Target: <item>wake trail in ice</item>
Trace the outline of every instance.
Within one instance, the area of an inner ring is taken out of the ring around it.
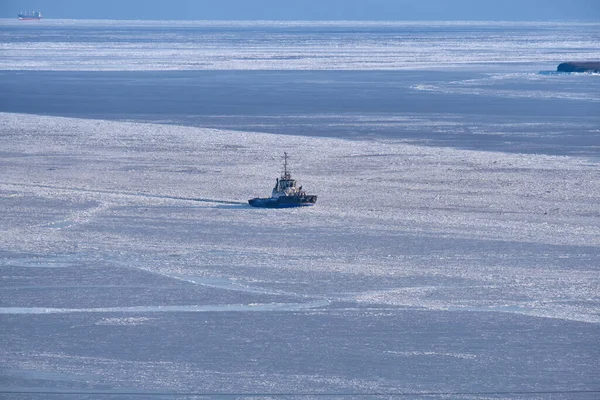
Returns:
[[[312,295],[276,289],[270,289],[259,287],[253,287],[247,284],[241,284],[232,282],[228,279],[224,278],[217,278],[194,276],[182,276],[167,274],[160,274],[160,275],[202,286],[218,289],[228,290],[238,292],[251,293],[265,295],[286,296],[304,299],[312,299],[315,301],[324,301],[328,302],[333,301],[343,301],[347,300],[347,296],[341,297],[336,297],[329,295]]]
[[[207,203],[239,205],[247,205],[247,202],[220,199],[200,198],[154,194],[134,192],[117,191],[72,187],[66,187],[50,185],[32,184],[8,182],[2,182],[1,185],[4,185],[18,187],[30,187],[65,191],[72,192],[96,193],[101,194],[105,194],[117,196],[140,197],[147,198],[162,199],[188,201]]]
[[[306,303],[265,303],[243,304],[205,305],[152,306],[111,307],[95,308],[62,308],[40,307],[0,307],[0,314],[47,314],[70,313],[124,313],[129,312],[133,313],[182,312],[254,312],[277,311],[297,311],[325,307],[331,304],[327,301],[323,300]]]

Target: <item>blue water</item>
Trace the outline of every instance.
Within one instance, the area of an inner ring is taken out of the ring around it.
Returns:
[[[0,74],[0,111],[115,120],[130,120],[299,135],[333,136],[358,139],[375,137],[401,139],[420,144],[512,152],[598,156],[600,149],[600,77],[584,75],[513,74],[506,78],[501,75],[477,72],[421,71],[85,71],[5,71]]]

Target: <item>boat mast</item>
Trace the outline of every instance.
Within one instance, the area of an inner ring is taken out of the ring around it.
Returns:
[[[287,165],[287,161],[288,157],[287,152],[284,152],[284,176],[283,174],[284,179],[290,179],[290,174],[287,169],[288,163]]]

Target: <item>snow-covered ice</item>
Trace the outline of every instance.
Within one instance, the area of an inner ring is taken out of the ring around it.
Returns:
[[[0,190],[2,208],[0,317],[3,321],[2,350],[4,387],[22,386],[90,389],[107,388],[223,392],[297,392],[309,387],[316,392],[454,391],[595,388],[599,355],[600,303],[600,175],[597,162],[575,157],[513,154],[418,146],[382,139],[364,141],[244,132],[177,126],[2,113],[1,120],[3,171]],[[280,156],[286,149],[292,156],[292,171],[306,189],[320,196],[315,208],[270,210],[248,207],[246,199],[267,193],[280,169]]]
[[[44,20],[25,26],[18,20],[0,19],[3,29],[11,41],[0,41],[0,70],[109,71],[224,70],[432,70],[446,68],[479,68],[487,71],[490,64],[499,64],[505,69],[518,71],[523,64],[552,64],[552,70],[566,53],[570,60],[584,60],[597,57],[600,47],[598,39],[599,22],[535,22],[471,21],[465,22],[432,21],[418,22],[404,21],[376,22],[336,21],[148,21]]]

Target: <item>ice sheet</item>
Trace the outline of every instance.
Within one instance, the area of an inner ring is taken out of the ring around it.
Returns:
[[[0,180],[0,286],[0,348],[2,388],[40,388],[48,390],[133,391],[141,392],[196,391],[215,393],[298,393],[309,387],[313,393],[462,392],[595,389],[598,355],[600,292],[600,176],[597,163],[585,158],[474,151],[412,145],[389,139],[353,140],[283,135],[177,126],[0,113],[3,176]],[[290,152],[292,173],[308,192],[320,196],[313,208],[275,210],[251,208],[246,199],[267,194],[280,170],[283,151]]]
[[[586,159],[469,151],[414,146],[388,140],[354,141],[144,124],[2,114],[6,175],[0,183],[5,214],[1,247],[9,251],[60,254],[96,254],[104,260],[194,282],[193,276],[224,277],[269,292],[356,299],[376,303],[448,309],[457,308],[499,310],[598,322],[598,247],[600,243],[599,177],[596,164]],[[317,206],[311,209],[267,210],[248,207],[246,199],[266,194],[279,171],[280,156],[286,150],[293,156],[292,168],[306,190],[319,196]],[[452,281],[431,284],[387,285],[374,291],[368,280],[430,279],[436,277]],[[340,293],[322,282],[306,279],[312,274],[340,276]],[[303,280],[301,293],[287,281],[291,276]]]
[[[554,70],[564,54],[569,54],[569,61],[594,59],[600,50],[598,36],[600,24],[591,22],[434,22],[360,22],[178,21],[144,21],[42,20],[30,25],[11,19],[2,19],[4,35],[1,43],[0,70],[69,70],[92,71],[189,70],[372,70],[464,68],[487,70],[494,63],[503,70],[514,69],[517,64],[549,65]]]

